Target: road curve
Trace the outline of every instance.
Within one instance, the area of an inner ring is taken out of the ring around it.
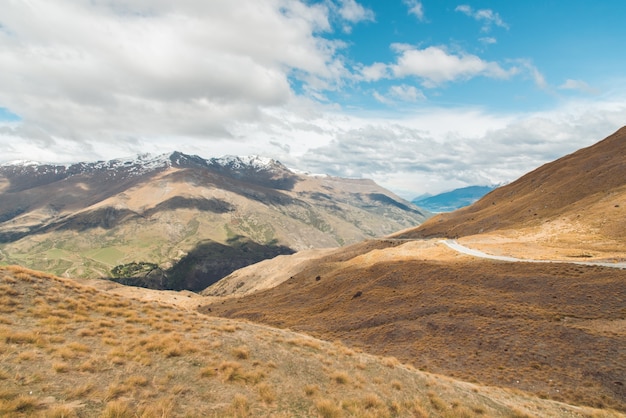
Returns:
[[[460,244],[456,240],[449,239],[439,241],[452,249],[460,253],[480,258],[511,262],[551,263],[563,263],[592,266],[600,266],[613,268],[626,269],[626,262],[615,263],[603,262],[584,262],[576,261],[554,260],[546,260],[522,259],[513,257],[492,255],[481,251],[469,248]]]

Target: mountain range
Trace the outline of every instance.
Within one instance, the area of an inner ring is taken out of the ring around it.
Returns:
[[[427,195],[416,198],[411,201],[415,205],[434,213],[449,212],[468,206],[472,204],[497,187],[498,186],[469,186],[467,187],[455,189],[451,191],[440,193],[436,195]]]
[[[16,266],[0,267],[0,383],[0,416],[126,416],[481,417],[625,417],[626,407],[626,243],[622,210],[626,205],[626,127],[602,141],[536,169],[510,184],[497,188],[469,207],[431,217],[422,224],[333,248],[308,249],[279,255],[233,272],[201,292],[155,290],[117,284],[109,280],[61,278]],[[140,169],[121,171],[110,185],[120,184],[127,200],[114,194],[82,209],[88,213],[99,207],[127,210],[121,218],[102,212],[70,222],[82,211],[61,209],[55,217],[33,203],[38,198],[80,206],[80,197],[67,193],[108,183],[80,173],[62,190],[63,179],[20,190],[19,176],[4,175],[2,195],[21,198],[22,206],[13,206],[15,215],[3,222],[3,233],[18,238],[1,249],[29,241],[43,243],[67,224],[75,242],[110,239],[126,219],[156,218],[159,228],[166,229],[199,208],[217,218],[229,214],[237,196],[257,196],[243,201],[255,209],[294,204],[287,200],[309,198],[304,185],[328,196],[366,196],[379,211],[414,207],[391,195],[378,196],[371,183],[301,175],[285,168],[247,181],[246,174],[263,171],[267,161],[239,159],[208,170],[211,160],[197,160],[204,168],[198,170],[166,165],[156,176]],[[219,245],[250,253],[258,242],[238,236]],[[151,268],[148,262],[119,264],[113,270],[121,272]],[[142,233],[148,222],[126,232],[130,238]],[[66,250],[55,248],[38,253],[42,259]],[[320,185],[321,180],[334,181],[334,195]],[[197,193],[213,187],[222,194]],[[159,216],[170,211],[170,218],[160,224]],[[98,164],[127,167],[119,161]],[[28,259],[25,250],[12,260]],[[182,277],[194,277],[192,266]],[[147,176],[133,184],[133,176]],[[37,224],[37,217],[53,217]],[[222,258],[232,256],[223,247]],[[264,248],[280,245],[266,242]]]
[[[368,180],[306,175],[292,171],[277,161],[258,157],[229,157],[208,159],[175,152],[158,156],[144,155],[123,159],[66,165],[44,164],[24,161],[3,164],[0,168],[0,263],[18,264],[60,275],[85,278],[110,277],[121,282],[155,288],[201,290],[236,269],[274,256],[311,248],[335,247],[386,234],[421,223],[430,214]]]

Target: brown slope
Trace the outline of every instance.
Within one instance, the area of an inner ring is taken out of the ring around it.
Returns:
[[[575,407],[536,398],[527,394],[471,384],[421,372],[398,363],[395,359],[378,357],[354,351],[340,344],[321,341],[304,335],[254,324],[209,317],[156,302],[128,298],[76,282],[15,267],[0,267],[0,417],[276,417],[452,417],[482,416],[495,417],[533,416],[552,417],[617,417],[625,415]],[[138,292],[158,293],[144,289],[133,289]]]
[[[201,309],[214,315],[246,319],[309,333],[324,339],[340,339],[346,343],[377,354],[395,356],[424,370],[488,384],[525,390],[543,396],[572,403],[614,407],[626,411],[626,282],[626,271],[561,264],[503,263],[460,256],[433,242],[380,240],[362,243],[313,261],[306,269],[273,289],[244,297],[211,304]]]
[[[558,239],[563,231],[572,235],[567,242],[587,240],[596,242],[606,241],[605,248],[597,247],[598,251],[625,251],[626,225],[623,221],[626,208],[626,126],[612,135],[594,145],[542,166],[508,185],[496,189],[471,206],[451,213],[438,215],[416,228],[396,236],[402,238],[443,237],[451,238],[506,231],[516,231],[523,234],[533,234],[541,241],[541,230],[551,230],[550,237]]]

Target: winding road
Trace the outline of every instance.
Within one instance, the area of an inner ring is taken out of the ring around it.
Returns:
[[[484,252],[466,247],[460,244],[456,240],[449,239],[439,241],[452,249],[460,253],[480,258],[511,262],[521,262],[544,263],[565,263],[581,265],[596,266],[608,267],[611,268],[626,269],[626,262],[617,262],[613,263],[607,262],[587,262],[558,260],[546,260],[522,259],[513,257],[492,255]]]

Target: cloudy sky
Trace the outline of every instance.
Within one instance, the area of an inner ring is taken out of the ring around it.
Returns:
[[[596,142],[626,124],[626,56],[624,52],[626,2],[602,0],[455,1],[435,0],[2,0],[0,23],[0,161],[23,159],[51,162],[109,159],[147,152],[162,153],[177,150],[206,157],[256,154],[277,159],[292,168],[331,175],[370,178],[406,198],[465,186],[508,182],[544,163]]]

